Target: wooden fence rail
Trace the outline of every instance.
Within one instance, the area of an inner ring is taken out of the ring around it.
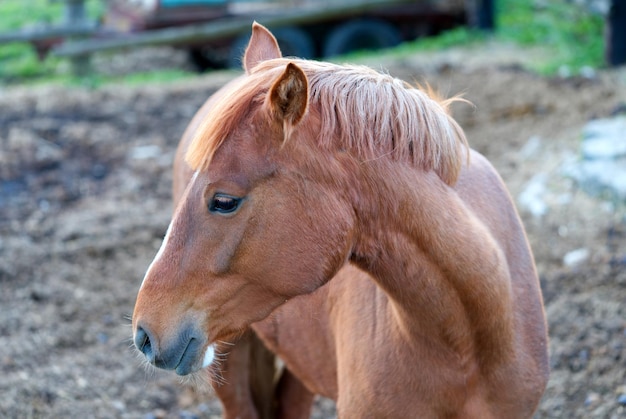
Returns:
[[[191,43],[201,41],[207,41],[235,36],[250,30],[252,16],[226,18],[202,24],[198,24],[177,28],[171,28],[148,31],[134,34],[128,36],[103,39],[90,39],[73,41],[64,43],[54,48],[52,54],[59,56],[70,56],[85,55],[97,52],[144,46],[173,45],[180,43]],[[261,24],[272,27],[320,22],[332,18],[340,18],[386,6],[407,3],[407,0],[367,0],[363,1],[328,6],[324,8],[301,8],[290,10],[283,10],[279,13],[259,15],[256,19]]]

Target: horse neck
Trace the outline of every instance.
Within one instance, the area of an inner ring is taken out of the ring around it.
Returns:
[[[476,356],[481,364],[503,361],[511,350],[512,338],[509,273],[504,254],[484,225],[477,219],[455,192],[431,172],[421,172],[400,164],[374,163],[365,163],[361,179],[366,179],[359,186],[356,209],[360,225],[352,260],[363,269],[369,272],[391,300],[400,330],[412,339],[426,336],[462,356]],[[481,354],[488,354],[489,358],[480,359]]]

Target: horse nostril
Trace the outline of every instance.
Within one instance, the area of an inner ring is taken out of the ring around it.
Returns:
[[[140,351],[147,357],[150,362],[154,362],[154,352],[152,346],[151,340],[148,333],[140,326],[138,326],[135,336],[134,341],[136,348]]]

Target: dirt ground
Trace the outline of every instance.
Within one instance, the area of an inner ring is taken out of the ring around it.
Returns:
[[[161,243],[170,215],[171,164],[177,140],[199,105],[233,74],[219,73],[172,84],[147,87],[111,86],[95,90],[53,87],[0,89],[0,418],[211,418],[220,416],[219,403],[209,394],[199,392],[171,374],[145,369],[130,345],[130,316],[142,276]],[[537,217],[520,204],[520,210],[537,260],[550,327],[551,379],[536,418],[626,418],[626,229],[623,203],[588,196],[563,174],[563,164],[576,158],[584,124],[591,119],[609,117],[626,109],[626,72],[603,71],[590,78],[544,78],[522,70],[516,62],[523,54],[516,50],[495,60],[489,52],[454,53],[385,60],[384,66],[392,74],[408,80],[426,81],[446,94],[462,93],[476,106],[458,105],[454,110],[473,147],[487,156],[501,173],[515,200],[537,179],[544,180],[540,196],[548,211]],[[319,400],[313,416],[317,418],[334,417],[332,402]],[[579,248],[588,251],[577,263],[564,263],[564,257]],[[369,63],[381,67],[380,61]]]

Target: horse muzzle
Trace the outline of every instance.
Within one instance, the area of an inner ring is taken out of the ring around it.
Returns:
[[[183,376],[196,372],[202,368],[209,366],[213,361],[215,352],[213,344],[206,347],[206,339],[202,333],[198,332],[196,328],[189,326],[181,328],[176,335],[168,340],[161,339],[160,342],[152,332],[146,327],[138,325],[135,332],[134,339],[134,343],[137,349],[145,356],[147,361],[155,367],[167,370],[173,370],[179,375]]]

